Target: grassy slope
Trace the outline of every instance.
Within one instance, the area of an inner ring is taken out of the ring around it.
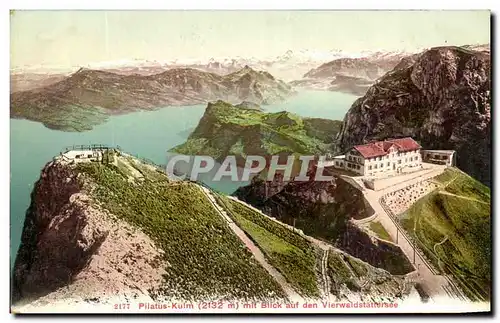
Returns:
[[[473,299],[483,298],[490,299],[491,268],[490,209],[490,193],[488,188],[459,170],[453,168],[447,170],[434,180],[442,184],[441,188],[419,200],[406,212],[401,221],[406,230],[417,237],[424,251],[432,261],[446,272],[453,274],[466,294]]]
[[[261,299],[270,296],[285,297],[279,286],[257,262],[252,258],[252,254],[230,230],[196,186],[187,182],[169,183],[166,176],[156,172],[148,173],[145,167],[136,166],[147,178],[143,181],[129,182],[126,168],[93,163],[77,165],[78,169],[98,184],[92,194],[111,213],[142,229],[147,235],[151,236],[159,247],[165,251],[164,258],[169,264],[162,289],[152,292],[152,296],[159,295],[189,299],[207,299],[213,295],[222,296],[226,298]]]
[[[371,222],[370,225],[370,230],[374,232],[380,239],[383,239],[392,242],[392,240],[389,234],[380,222]]]
[[[334,137],[340,128],[340,121],[314,118],[302,118],[290,112],[265,113],[254,109],[238,108],[221,100],[208,106],[204,116],[195,130],[190,136],[186,142],[172,149],[173,152],[188,155],[209,155],[221,160],[228,154],[236,154],[240,156],[260,154],[276,154],[282,152],[307,154],[327,151]]]
[[[241,204],[221,195],[216,195],[218,203],[225,208],[228,213],[241,228],[252,238],[265,254],[270,264],[280,271],[287,280],[297,292],[305,296],[315,297],[319,296],[319,292],[316,279],[316,260],[315,249],[309,242],[299,235],[263,216],[257,212]]]

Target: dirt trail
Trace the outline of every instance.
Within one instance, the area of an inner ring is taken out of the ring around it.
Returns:
[[[322,279],[324,284],[324,297],[329,300],[330,290],[330,284],[328,274],[328,261],[329,249],[325,249],[323,252],[323,256],[321,262]]]
[[[441,245],[447,241],[448,240],[448,236],[446,236],[442,241],[437,243],[433,246],[434,252],[437,256],[437,252],[436,247]]]
[[[303,301],[302,297],[297,293],[293,289],[286,280],[281,273],[277,271],[274,267],[267,262],[263,253],[253,241],[246,235],[244,231],[237,226],[217,202],[208,189],[204,187],[199,187],[220,215],[228,224],[230,228],[252,253],[259,264],[268,271],[271,276],[276,280],[288,297],[290,301]]]
[[[473,198],[460,195],[459,195],[445,191],[439,191],[439,194],[447,195],[452,196],[459,198],[468,200],[484,204],[488,204],[489,205],[491,203],[486,202]]]

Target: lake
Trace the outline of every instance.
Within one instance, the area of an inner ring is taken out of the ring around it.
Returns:
[[[164,164],[166,159],[166,151],[173,147],[182,143],[186,140],[191,130],[195,128],[204,112],[206,105],[197,105],[180,107],[168,107],[154,111],[144,111],[123,115],[110,117],[107,123],[96,126],[90,131],[78,133],[53,130],[47,128],[40,123],[26,120],[10,119],[10,163],[11,167],[10,182],[10,229],[11,253],[10,258],[12,267],[17,252],[24,223],[25,213],[30,203],[30,196],[34,183],[38,180],[42,167],[67,146],[83,144],[98,144],[119,145],[123,150],[151,160],[159,164]],[[323,91],[303,91],[292,97],[284,103],[262,106],[267,112],[289,111],[305,117],[315,117],[342,120],[346,112],[357,97],[343,93]],[[234,191],[238,186],[233,183],[219,183],[214,188],[227,193]]]

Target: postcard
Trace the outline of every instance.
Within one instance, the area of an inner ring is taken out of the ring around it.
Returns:
[[[11,11],[10,122],[10,225],[11,313],[223,314],[453,313],[490,312],[492,295],[491,160],[491,102],[490,11],[215,11],[67,11],[15,10]]]

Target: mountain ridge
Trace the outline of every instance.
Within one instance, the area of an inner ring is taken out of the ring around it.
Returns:
[[[40,121],[52,128],[76,131],[88,130],[92,125],[102,123],[108,114],[119,114],[141,109],[150,110],[163,106],[192,105],[205,103],[213,100],[222,99],[231,102],[251,101],[261,104],[281,102],[294,93],[291,87],[282,81],[275,78],[267,72],[258,72],[247,66],[237,72],[224,76],[191,68],[176,68],[152,75],[141,75],[137,74],[123,75],[105,71],[82,68],[62,80],[44,87],[21,92],[11,93],[11,117]]]

